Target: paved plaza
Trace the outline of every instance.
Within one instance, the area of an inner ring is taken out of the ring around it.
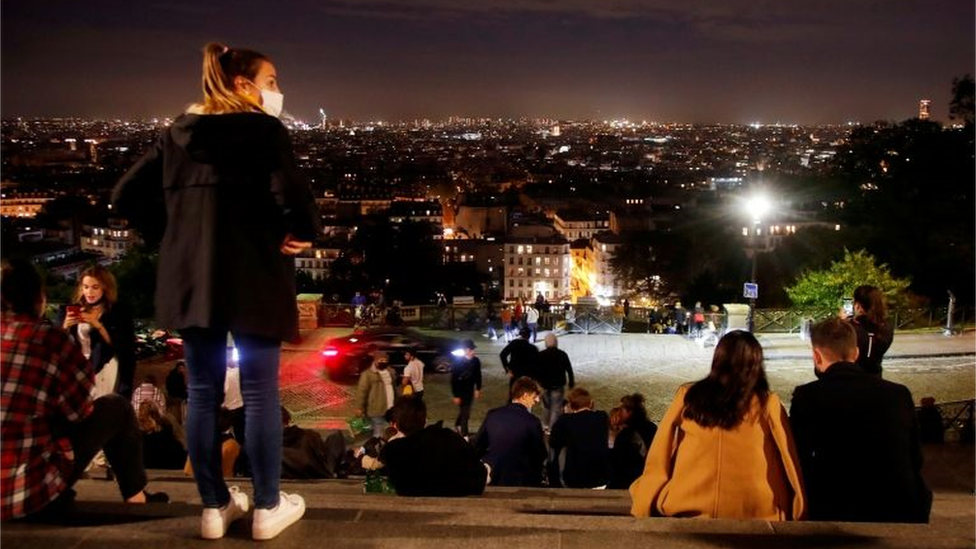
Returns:
[[[628,334],[612,335],[579,335],[560,336],[559,344],[570,356],[579,385],[591,390],[600,409],[611,409],[622,395],[638,391],[645,395],[650,416],[656,421],[662,417],[679,384],[702,379],[709,370],[713,347],[703,347],[693,340],[674,335]],[[884,377],[909,386],[917,404],[924,396],[931,396],[941,403],[976,398],[976,331],[968,331],[950,338],[937,333],[898,332],[884,362]],[[354,413],[352,398],[355,387],[346,383],[334,383],[325,376],[319,352],[326,340],[349,332],[342,329],[321,329],[305,334],[301,343],[284,346],[281,379],[283,401],[301,426],[317,428],[342,428],[346,419]],[[758,334],[766,354],[766,369],[771,386],[788,408],[794,386],[814,380],[810,346],[794,334]],[[456,332],[435,332],[458,339],[471,338],[476,341],[483,367],[484,385],[483,398],[473,406],[472,429],[477,428],[488,409],[504,404],[508,385],[498,355],[504,345],[503,341],[493,341],[474,333]],[[449,375],[432,373],[425,378],[426,397],[430,410],[430,419],[452,424],[456,413],[450,398]],[[541,335],[537,346],[543,347]]]

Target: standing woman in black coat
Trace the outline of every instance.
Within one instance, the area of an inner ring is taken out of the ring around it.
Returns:
[[[95,265],[85,269],[80,275],[70,304],[64,307],[61,313],[61,324],[79,344],[96,371],[96,397],[115,392],[130,401],[132,395],[135,370],[135,334],[131,317],[118,302],[118,290],[115,278],[108,269],[100,265]],[[116,369],[112,373],[105,370],[106,366]],[[109,385],[102,385],[106,379]]]
[[[226,486],[221,473],[221,446],[216,417],[223,398],[228,333],[232,334],[240,355],[239,365],[245,410],[247,451],[253,474],[255,512],[252,527],[253,539],[270,539],[304,515],[303,498],[279,492],[282,446],[278,377],[281,341],[298,337],[293,256],[310,246],[318,231],[318,215],[308,185],[296,175],[289,134],[279,119],[284,99],[278,87],[275,67],[269,58],[257,52],[210,43],[204,47],[203,100],[177,118],[139,162],[119,182],[112,196],[117,211],[125,215],[148,240],[161,237],[155,307],[160,326],[179,329],[184,341],[189,378],[189,402],[186,429],[188,452],[204,507],[201,525],[202,538],[222,538],[231,522],[245,514],[249,506],[247,494]]]

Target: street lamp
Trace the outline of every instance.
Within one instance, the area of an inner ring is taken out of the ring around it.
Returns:
[[[750,333],[754,331],[754,311],[758,294],[757,277],[757,238],[763,216],[770,211],[772,204],[768,197],[761,194],[757,194],[747,199],[744,205],[746,211],[752,219],[751,230],[751,241],[750,245],[752,253],[752,264],[750,281],[752,285],[752,290],[749,294],[750,306],[748,317],[748,329]]]

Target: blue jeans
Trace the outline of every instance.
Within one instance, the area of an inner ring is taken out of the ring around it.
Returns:
[[[544,390],[542,396],[543,403],[546,411],[545,424],[550,430],[563,412],[565,400],[564,401],[565,387],[559,387],[557,388]]]
[[[189,328],[182,331],[188,374],[188,417],[186,423],[186,437],[189,457],[204,507],[220,507],[229,503],[230,495],[222,474],[221,459],[221,434],[218,430],[217,418],[224,396],[227,355],[227,331],[205,328]],[[251,466],[255,508],[273,509],[278,504],[283,439],[278,381],[280,354],[280,340],[233,333],[240,357],[239,366],[245,414],[245,449]]]

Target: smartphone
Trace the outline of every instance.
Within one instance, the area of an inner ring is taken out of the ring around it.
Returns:
[[[81,312],[81,307],[78,305],[67,305],[66,308],[66,314],[70,316],[79,316]]]
[[[849,316],[853,316],[854,311],[853,306],[853,298],[843,298],[843,302],[842,307],[845,315]]]

